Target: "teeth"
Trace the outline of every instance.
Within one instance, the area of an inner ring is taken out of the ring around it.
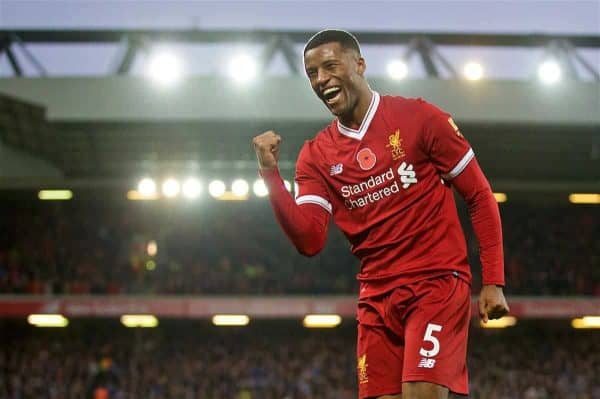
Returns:
[[[327,95],[331,93],[339,90],[339,87],[331,87],[323,91],[323,94],[326,95]]]

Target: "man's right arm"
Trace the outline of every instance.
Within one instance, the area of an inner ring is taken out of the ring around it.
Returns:
[[[281,137],[274,132],[268,131],[254,138],[253,143],[259,163],[260,172],[269,191],[269,198],[277,220],[285,233],[300,253],[306,256],[313,256],[320,252],[325,244],[329,222],[329,212],[319,205],[308,203],[298,205],[287,190],[279,173],[277,165]]]

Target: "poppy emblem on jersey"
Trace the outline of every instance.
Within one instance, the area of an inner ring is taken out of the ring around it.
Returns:
[[[394,134],[390,134],[388,138],[389,142],[386,146],[387,149],[391,147],[391,151],[393,160],[397,160],[404,157],[405,153],[402,147],[402,139],[400,136],[400,131],[401,130],[397,129]]]
[[[376,162],[376,155],[371,149],[367,148],[362,148],[357,154],[356,158],[362,170],[369,170],[373,168]]]
[[[363,384],[368,382],[367,367],[368,366],[366,362],[366,354],[365,354],[357,358],[357,368],[358,374],[359,384]]]

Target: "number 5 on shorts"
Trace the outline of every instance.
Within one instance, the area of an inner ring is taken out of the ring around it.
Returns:
[[[438,332],[442,330],[442,326],[437,324],[429,323],[426,330],[423,340],[431,342],[433,344],[433,348],[431,350],[427,350],[422,347],[419,352],[421,356],[426,357],[432,357],[436,356],[439,352],[440,348],[440,344],[438,339],[431,334],[434,332]]]

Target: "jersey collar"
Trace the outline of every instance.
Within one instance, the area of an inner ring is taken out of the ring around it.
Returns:
[[[340,133],[348,137],[358,140],[362,140],[367,131],[376,112],[380,101],[380,96],[378,92],[372,91],[373,94],[370,105],[360,126],[359,129],[352,129],[345,126],[338,119],[337,122],[338,129]]]

